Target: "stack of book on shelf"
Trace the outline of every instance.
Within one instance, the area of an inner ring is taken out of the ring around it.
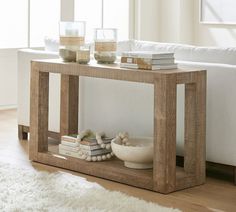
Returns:
[[[138,69],[151,70],[170,69],[175,69],[177,68],[177,64],[175,62],[174,53],[165,53],[146,51],[132,51],[128,52],[123,52],[122,54],[120,67],[123,68],[129,68]]]
[[[91,156],[97,156],[106,154],[111,153],[111,149],[101,148],[100,145],[99,146],[95,137],[92,137],[84,138],[80,143],[77,137],[79,135],[70,135],[68,136],[62,136],[61,139],[61,144],[59,144],[59,154],[66,155],[71,157],[75,157],[81,159],[85,159],[81,156],[84,155]],[[112,139],[113,138],[103,138],[104,144],[110,144]]]
[[[74,135],[66,135],[61,137],[61,144],[59,144],[59,154],[65,155],[78,158],[81,158],[80,150],[79,146],[78,137],[77,139],[77,134],[72,134]]]

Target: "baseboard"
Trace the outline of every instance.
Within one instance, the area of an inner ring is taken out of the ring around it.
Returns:
[[[235,186],[236,184],[236,167],[234,166],[222,164],[206,161],[206,176],[215,178],[227,181],[234,182]],[[183,167],[184,161],[184,157],[182,156],[177,156],[176,159],[176,164]]]
[[[17,109],[17,105],[0,105],[0,110],[4,110]]]

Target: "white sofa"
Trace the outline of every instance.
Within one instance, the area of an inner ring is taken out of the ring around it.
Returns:
[[[229,165],[236,166],[236,61],[236,48],[210,48],[176,44],[148,42],[131,40],[119,43],[119,52],[126,50],[154,50],[164,52],[175,52],[175,57],[180,66],[195,67],[207,70],[208,79],[207,82],[207,132],[206,136],[207,160],[212,162]],[[79,125],[81,130],[89,128],[99,131],[105,131],[109,134],[114,135],[118,132],[123,131],[127,131],[132,135],[149,136],[153,136],[153,89],[152,85],[101,79],[94,79],[82,77],[80,80],[80,100]],[[18,126],[29,126],[29,103],[30,69],[30,60],[38,58],[57,58],[58,54],[54,52],[27,50],[19,50],[18,57]],[[50,78],[49,131],[59,132],[59,107],[60,97],[59,88],[60,80],[59,76],[53,75]],[[179,86],[178,91],[178,108],[177,115],[178,119],[177,142],[177,153],[181,155],[183,152],[183,101],[184,91],[183,86]]]

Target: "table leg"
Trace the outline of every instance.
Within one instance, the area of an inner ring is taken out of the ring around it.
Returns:
[[[48,107],[49,85],[49,73],[41,72],[35,67],[34,68],[34,63],[32,63],[31,73],[31,77],[30,110],[30,137],[29,152],[29,156],[30,160],[37,160],[37,156],[38,152],[47,152],[48,150]]]
[[[78,76],[64,75],[62,73],[61,78],[61,97],[60,118],[60,134],[62,135],[66,135],[76,133],[78,133],[78,116],[79,86],[79,78]]]
[[[206,175],[206,81],[207,79],[206,72],[199,72],[197,76],[196,91],[196,127],[197,125],[196,134],[196,162],[197,160],[196,167],[196,178],[197,184],[201,184],[205,183]]]
[[[176,92],[177,90],[176,79],[176,75],[163,75],[154,83],[154,153],[153,182],[154,190],[163,193],[168,193],[174,191],[176,186],[176,100],[177,96]]]
[[[184,168],[185,172],[195,174],[196,184],[201,184],[205,182],[205,167],[206,169],[205,160],[205,151],[206,117],[206,72],[200,72],[196,74],[196,83],[186,84],[185,87],[185,136],[184,159]]]
[[[196,153],[197,155],[196,148],[196,115],[197,117],[196,110],[196,83],[191,83],[189,84],[185,84],[185,128],[184,133],[185,131],[184,150],[184,170],[187,174],[188,173],[196,174],[196,162],[197,164],[196,157]]]
[[[234,184],[236,187],[236,166],[233,167],[234,171]]]

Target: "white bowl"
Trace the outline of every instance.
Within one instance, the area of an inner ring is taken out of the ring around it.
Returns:
[[[113,153],[115,154],[117,158],[124,161],[124,165],[129,168],[138,169],[148,169],[153,167],[153,138],[141,137],[138,138],[129,138],[129,142],[130,144],[131,145],[127,146],[122,145],[116,141],[117,140],[111,142],[111,145]]]

